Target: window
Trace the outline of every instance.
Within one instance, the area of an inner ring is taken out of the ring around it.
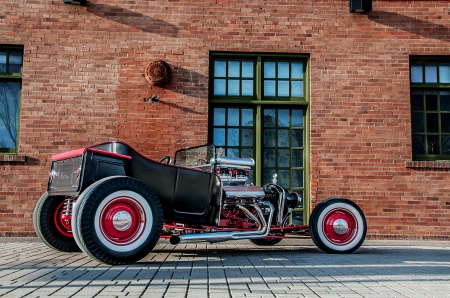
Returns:
[[[450,160],[450,59],[440,58],[427,59],[413,58],[410,65],[411,83],[411,108],[412,130],[412,151],[414,160]]]
[[[5,153],[18,153],[19,122],[20,108],[20,102],[22,82],[23,50],[24,49],[15,47],[0,46],[0,152]]]
[[[272,182],[275,173],[279,184],[288,189],[302,195],[304,204],[294,211],[291,222],[297,224],[306,223],[309,215],[309,201],[307,188],[309,184],[308,176],[307,142],[305,128],[308,103],[308,99],[306,89],[306,69],[308,56],[302,55],[290,55],[219,53],[211,53],[210,90],[210,140],[216,145],[216,149],[222,148],[224,156],[232,157],[253,158],[256,166],[250,174],[249,181],[260,186]]]

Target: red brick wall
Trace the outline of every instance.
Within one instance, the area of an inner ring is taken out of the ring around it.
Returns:
[[[310,54],[310,124],[311,198],[313,205],[330,196],[344,196],[356,201],[367,214],[370,237],[427,238],[449,238],[450,175],[447,163],[424,163],[419,167],[411,161],[409,86],[409,55],[449,55],[449,1],[373,1],[373,11],[367,15],[348,13],[348,0],[322,1],[158,1],[91,0],[86,7],[66,5],[59,1],[19,1],[5,0],[0,3],[0,44],[24,44],[24,65],[20,141],[20,154],[28,156],[25,162],[0,161],[0,235],[33,235],[32,214],[35,203],[45,189],[51,154],[112,139],[124,140],[149,157],[157,158],[173,152],[175,148],[207,142],[209,51],[226,51],[294,53]],[[171,65],[173,72],[172,82],[166,87],[151,87],[143,76],[146,63],[162,58]],[[153,106],[148,99],[156,94],[161,101]]]

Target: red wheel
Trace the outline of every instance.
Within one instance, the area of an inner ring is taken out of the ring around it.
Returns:
[[[310,224],[310,233],[313,240],[317,246],[325,252],[344,253],[352,252],[359,248],[365,238],[367,227],[366,221],[364,215],[358,206],[349,200],[338,198],[333,198],[322,202],[316,207],[311,215]]]
[[[71,215],[65,215],[64,208],[65,198],[63,197],[48,196],[47,192],[41,196],[35,207],[33,218],[33,224],[37,235],[46,245],[56,250],[67,252],[78,252],[80,250],[72,234],[71,221]]]
[[[72,224],[74,231],[75,240],[83,251],[97,261],[113,265],[134,263],[147,255],[157,243],[162,229],[162,208],[158,199],[153,191],[146,185],[138,180],[128,177],[109,177],[94,184],[83,192],[75,204]]]
[[[63,200],[57,207],[55,212],[54,213],[54,224],[57,230],[63,235],[67,237],[73,238],[72,230],[71,225],[71,215],[66,215],[65,212],[64,207],[65,203]]]

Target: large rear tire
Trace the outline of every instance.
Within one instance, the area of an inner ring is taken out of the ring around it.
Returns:
[[[316,246],[325,252],[330,253],[350,253],[358,249],[362,244],[365,238],[367,229],[367,225],[365,217],[362,211],[356,204],[349,200],[341,198],[330,198],[318,204],[311,214],[309,228],[311,237]]]
[[[45,243],[49,247],[56,250],[66,252],[79,252],[80,250],[73,236],[72,231],[70,217],[66,217],[64,213],[64,208],[65,198],[63,197],[48,196],[48,192],[45,192],[38,201],[35,207],[33,217],[33,222],[34,228],[39,239]]]
[[[162,207],[156,195],[147,185],[136,179],[128,177],[117,176],[106,178],[95,183],[86,189],[80,196],[76,203],[73,211],[72,224],[74,228],[74,237],[81,249],[88,255],[99,262],[114,265],[132,264],[145,257],[154,247],[158,241],[162,230],[163,220]]]

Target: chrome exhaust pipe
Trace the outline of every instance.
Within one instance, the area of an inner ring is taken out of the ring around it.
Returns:
[[[257,211],[258,215],[262,221],[262,229],[260,226],[258,230],[246,231],[223,232],[186,234],[182,235],[175,235],[171,236],[170,241],[171,244],[175,245],[181,242],[193,242],[206,241],[211,243],[220,242],[231,240],[254,239],[258,239],[267,237],[270,231],[270,224],[272,220],[275,208],[270,202],[261,202],[270,208],[270,212],[268,222],[266,222],[263,216],[262,210],[257,205],[253,205]]]

